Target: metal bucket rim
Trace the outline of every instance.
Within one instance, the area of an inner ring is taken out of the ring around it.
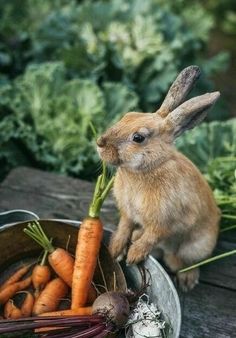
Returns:
[[[180,333],[182,317],[181,310],[180,301],[178,295],[178,294],[174,285],[168,274],[158,261],[152,256],[148,254],[148,259],[150,259],[157,267],[165,277],[171,289],[175,300],[177,311],[176,316],[179,318],[178,323],[175,334],[175,337],[179,337]],[[21,209],[12,209],[14,210],[5,211],[0,213],[0,217],[5,215],[17,213],[28,214],[34,217],[35,220],[44,220],[60,222],[69,223],[73,225],[79,226],[82,222],[80,221],[68,219],[46,218],[39,218],[39,216],[32,212],[27,210]],[[13,222],[9,223],[8,223],[0,227],[0,231],[5,229],[12,225],[13,224],[21,223],[23,221],[21,220]],[[109,232],[112,233],[111,229],[104,227],[104,230]],[[28,221],[33,221],[33,219],[32,219]]]
[[[26,210],[27,209],[13,209],[11,210],[0,212],[0,217],[3,216],[10,214],[19,213],[29,214],[37,219],[39,219],[39,216],[34,213],[34,212]]]

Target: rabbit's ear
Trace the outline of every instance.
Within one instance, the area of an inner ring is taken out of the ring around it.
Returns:
[[[213,92],[211,93],[207,93],[203,95],[193,98],[185,102],[178,107],[170,113],[169,113],[165,119],[168,130],[172,133],[174,137],[178,137],[181,134],[187,129],[191,129],[201,122],[206,117],[208,109],[210,109],[214,104],[221,94],[218,92]]]
[[[182,71],[180,73],[177,77],[176,79],[171,86],[161,106],[156,113],[160,116],[164,118],[165,117],[173,110],[177,107],[184,101],[186,97],[193,87],[195,82],[199,78],[200,74],[200,70],[198,66],[193,65],[186,68]]]

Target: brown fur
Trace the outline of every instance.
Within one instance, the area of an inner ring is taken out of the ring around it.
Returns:
[[[186,129],[191,128],[195,121],[201,122],[201,113],[205,114],[205,109],[198,109],[197,98],[195,98],[196,109],[188,106],[188,101],[168,114],[152,113],[128,113],[116,124],[105,132],[97,142],[99,154],[104,161],[118,166],[114,186],[114,193],[121,216],[117,231],[113,235],[110,245],[110,251],[113,257],[119,258],[127,253],[127,263],[132,264],[141,261],[155,248],[161,249],[163,253],[163,258],[166,264],[173,272],[206,258],[210,256],[215,246],[218,234],[218,226],[220,214],[215,202],[210,188],[202,175],[192,162],[174,148],[173,144],[174,138]],[[183,290],[191,289],[198,282],[199,272],[197,268],[189,272],[177,274],[178,280]],[[131,138],[136,131],[146,137],[144,143],[135,143]],[[211,101],[206,107],[214,103],[216,94]],[[186,122],[190,123],[188,128]]]

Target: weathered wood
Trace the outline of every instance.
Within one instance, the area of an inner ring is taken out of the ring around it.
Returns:
[[[220,236],[221,240],[235,244],[236,242],[236,229],[234,230],[228,231],[220,233]]]
[[[88,208],[93,192],[94,184],[81,180],[45,172],[39,170],[22,167],[14,170],[7,176],[0,186],[1,192],[0,209],[3,211],[13,209],[26,209],[35,212],[41,218],[62,218],[80,220],[87,214]],[[107,199],[102,208],[102,218],[107,227],[114,229],[118,221],[118,215],[114,202],[111,197]]]
[[[207,283],[209,284],[226,288],[236,291],[236,255],[234,255],[201,267],[201,271],[200,278],[201,282]],[[236,249],[236,243],[227,242],[223,240],[220,240],[215,251],[214,251],[213,255],[217,255],[229,251]],[[236,301],[235,304],[236,307]],[[236,293],[235,296],[236,298]]]
[[[189,293],[184,295],[180,295],[182,308],[182,321],[181,338],[231,338],[235,337],[236,329],[236,309],[235,292],[221,288],[202,284],[199,284],[196,288]]]
[[[81,220],[86,214],[93,190],[94,184],[80,180],[53,174],[33,169],[21,167],[13,170],[0,186],[0,211],[15,209],[27,209],[33,211],[42,218],[63,218]],[[184,338],[233,338],[236,331],[235,322],[236,310],[236,256],[221,260],[201,268],[201,276],[200,283],[194,290],[187,294],[180,294],[182,306],[183,319],[181,337]],[[110,196],[103,208],[103,216],[104,222],[108,228],[114,229],[118,219],[118,214],[114,202]],[[229,233],[221,236],[215,254],[235,249],[235,237]]]

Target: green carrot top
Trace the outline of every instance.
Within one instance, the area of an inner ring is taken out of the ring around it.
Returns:
[[[89,209],[88,216],[94,218],[99,217],[100,211],[103,203],[112,187],[114,181],[114,177],[108,180],[106,166],[104,162],[103,163],[102,170],[102,174],[98,176],[98,178],[96,184],[92,201],[89,207]]]

